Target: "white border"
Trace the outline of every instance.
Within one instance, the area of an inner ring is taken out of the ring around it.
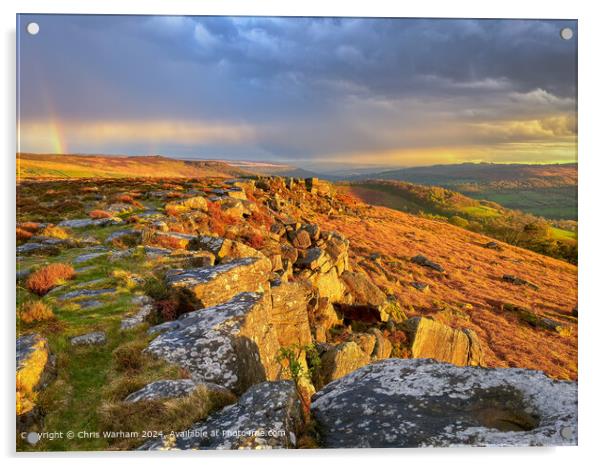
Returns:
[[[364,1],[346,0],[254,0],[91,0],[83,1],[53,0],[4,0],[0,5],[3,42],[1,68],[3,109],[0,113],[3,145],[4,209],[11,216],[3,222],[3,261],[2,274],[4,333],[2,359],[6,383],[2,384],[2,401],[6,404],[3,434],[3,450],[11,463],[15,460],[14,447],[14,272],[15,160],[15,13],[192,14],[314,16],[385,16],[509,18],[567,18],[579,20],[579,205],[580,254],[579,277],[580,316],[579,355],[580,392],[579,447],[549,449],[475,449],[331,451],[221,453],[217,452],[187,453],[176,455],[130,455],[121,453],[55,454],[34,455],[47,464],[62,464],[66,461],[105,463],[111,457],[155,464],[166,461],[227,464],[238,462],[257,464],[330,464],[334,462],[365,463],[374,455],[379,462],[419,462],[419,466],[446,463],[502,465],[518,461],[544,462],[548,465],[587,464],[589,458],[595,458],[602,417],[600,411],[600,328],[602,308],[599,290],[602,265],[602,209],[602,173],[601,166],[602,154],[599,112],[602,104],[600,97],[601,67],[599,58],[602,26],[598,9],[595,1],[517,0],[479,1],[475,0],[423,0],[410,2],[377,0]],[[19,459],[29,461],[33,455],[19,455]]]

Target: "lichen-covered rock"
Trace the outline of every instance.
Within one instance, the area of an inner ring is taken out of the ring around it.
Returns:
[[[152,382],[141,389],[128,395],[123,401],[132,403],[145,400],[165,399],[183,397],[188,395],[196,388],[196,384],[190,379],[181,379],[177,380],[163,380]]]
[[[90,345],[103,345],[106,341],[106,333],[100,331],[90,333],[73,337],[69,340],[72,346]]]
[[[165,208],[169,211],[172,207],[183,212],[191,210],[196,210],[207,211],[208,206],[207,201],[204,197],[200,196],[196,196],[185,199],[171,202],[166,204]]]
[[[345,271],[340,275],[343,281],[349,294],[348,305],[361,308],[367,313],[378,315],[379,320],[385,322],[389,320],[392,303],[388,300],[387,295],[378,288],[368,277],[364,272],[357,272]],[[353,309],[346,310],[343,305],[342,313],[348,313],[353,311]]]
[[[308,316],[307,304],[311,291],[309,287],[303,283],[299,282],[288,282],[272,287],[271,292],[272,304],[271,321],[277,334],[278,340],[281,346],[286,347],[293,345],[297,345],[302,346],[310,344],[312,340]]]
[[[350,341],[338,345],[325,352],[321,357],[321,361],[320,372],[322,380],[326,383],[344,376],[369,363],[370,359],[369,355],[363,352],[357,343]]]
[[[337,272],[336,268],[332,267],[328,272],[324,273],[320,271],[317,271],[307,277],[307,280],[316,288],[319,297],[327,298],[332,302],[336,302],[342,300],[346,292],[346,289]]]
[[[123,222],[122,218],[116,217],[108,217],[110,218],[91,219],[87,218],[81,219],[64,220],[57,225],[61,227],[74,228],[86,228],[119,224]]]
[[[252,387],[242,395],[236,404],[225,407],[202,422],[194,425],[186,431],[147,442],[140,449],[144,450],[237,449],[254,449],[295,448],[301,424],[301,406],[294,384],[288,381],[265,382]]]
[[[190,290],[204,307],[213,306],[225,302],[240,293],[247,292],[264,292],[267,288],[267,283],[272,266],[270,261],[265,257],[248,257],[210,267],[204,267],[188,269],[172,269],[165,275],[168,286],[176,288],[185,288]]]
[[[536,446],[577,445],[577,383],[552,380],[540,372],[523,369],[489,369],[474,367],[460,367],[425,359],[389,359],[373,363],[331,383],[313,396],[311,408],[320,430],[323,446],[329,448],[467,446]]]
[[[121,320],[120,327],[121,330],[125,330],[133,328],[144,323],[148,316],[150,316],[154,309],[152,304],[143,304],[140,308],[134,315],[125,318]]]
[[[130,394],[123,401],[130,403],[149,400],[168,399],[185,397],[189,395],[195,390],[202,387],[209,393],[219,393],[229,398],[235,398],[234,394],[229,390],[216,384],[208,383],[196,383],[190,379],[177,379],[175,380],[161,380],[153,382]]]
[[[47,339],[38,334],[29,334],[16,339],[16,404],[17,426],[19,430],[25,430],[33,423],[37,421],[41,415],[36,406],[38,391],[47,385],[54,375],[54,358],[50,353]]]
[[[225,238],[209,236],[198,236],[190,247],[192,249],[197,249],[210,252],[221,262],[226,262],[241,258],[260,257],[262,254],[255,249],[240,242]]]
[[[280,372],[280,366],[276,360],[279,345],[276,333],[270,322],[271,303],[268,295],[256,293],[241,293],[228,302],[212,307],[184,314],[176,321],[160,326],[165,332],[154,339],[145,351],[155,355],[186,369],[195,383],[204,382],[216,383],[240,394],[253,384],[276,379]]]
[[[454,329],[442,323],[423,317],[414,317],[404,322],[404,327],[410,335],[412,357],[417,358],[429,358],[458,365],[484,365],[481,344],[475,332]]]

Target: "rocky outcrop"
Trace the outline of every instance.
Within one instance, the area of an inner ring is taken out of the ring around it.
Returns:
[[[184,314],[176,321],[166,323],[154,328],[154,332],[166,330],[151,342],[146,351],[186,369],[190,374],[193,381],[215,383],[240,394],[253,384],[276,379],[280,371],[280,367],[276,359],[279,347],[278,338],[270,322],[271,304],[269,295],[258,293],[241,293],[228,302],[212,307]]]
[[[390,359],[371,364],[327,385],[312,398],[311,410],[318,424],[324,448],[380,448],[451,446],[534,446],[577,445],[577,383],[552,380],[540,372],[522,369],[488,369],[473,367],[459,367],[430,360],[402,359]]]
[[[340,344],[326,351],[321,357],[320,375],[323,382],[326,383],[344,376],[369,363],[370,359],[369,355],[363,352],[359,345],[353,341]]]
[[[297,443],[297,438],[301,425],[301,406],[294,384],[288,381],[266,382],[254,386],[241,396],[236,404],[228,406],[200,423],[194,425],[186,431],[147,442],[140,450],[181,450],[200,449],[204,450],[221,449],[257,449],[294,448]]]
[[[213,306],[226,302],[238,294],[244,292],[264,292],[267,288],[267,282],[272,266],[270,261],[264,257],[252,257],[235,260],[211,267],[204,267],[188,269],[172,269],[165,275],[168,286],[175,288],[184,288],[190,290],[203,307]]]
[[[161,380],[153,382],[134,392],[127,396],[124,401],[128,403],[133,403],[141,401],[165,399],[178,398],[185,397],[191,394],[195,390],[201,388],[205,389],[209,393],[218,393],[230,398],[234,398],[234,395],[227,389],[218,385],[210,383],[196,383],[190,379],[179,379],[175,380]]]
[[[24,430],[41,419],[42,414],[36,404],[39,390],[45,387],[53,379],[55,364],[54,359],[49,350],[48,341],[38,334],[29,334],[16,339],[16,404],[17,426],[18,430]]]
[[[414,317],[404,322],[405,330],[409,333],[412,357],[417,358],[429,358],[458,365],[484,365],[483,354],[480,341],[475,333],[469,329],[462,330],[454,329],[442,323],[423,317]]]

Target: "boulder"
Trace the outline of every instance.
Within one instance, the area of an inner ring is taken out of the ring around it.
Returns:
[[[204,382],[215,383],[223,386],[240,395],[250,386],[263,381],[276,379],[281,371],[276,358],[279,346],[277,335],[270,322],[271,300],[268,295],[257,293],[241,293],[226,303],[182,315],[178,320],[159,326],[159,330],[167,330],[151,342],[145,351],[186,369],[195,383]]]
[[[321,357],[320,375],[325,384],[344,376],[369,363],[371,358],[354,342],[350,341],[338,345],[326,351]]]
[[[209,252],[215,256],[219,262],[224,262],[231,261],[235,259],[254,257],[262,257],[261,253],[255,249],[240,242],[225,238],[209,236],[198,236],[190,246],[190,249],[205,251]]]
[[[229,262],[210,267],[203,267],[188,269],[173,269],[167,272],[166,279],[168,286],[175,288],[184,288],[191,291],[203,307],[213,306],[227,301],[240,293],[245,292],[265,291],[269,287],[267,283],[272,266],[270,260],[264,257],[252,257],[248,258],[236,259]]]
[[[18,430],[23,431],[40,419],[42,414],[36,405],[38,392],[50,382],[54,375],[55,361],[49,350],[48,341],[39,334],[29,334],[16,339],[16,404],[17,426]]]
[[[391,316],[397,314],[397,308],[394,302],[389,300],[386,294],[379,289],[369,278],[364,272],[356,272],[346,271],[341,274],[341,278],[345,285],[348,296],[345,302],[337,303],[337,308],[348,320],[358,320],[372,323],[381,321],[384,322],[388,321]]]
[[[361,332],[359,333],[353,333],[351,337],[351,341],[355,342],[366,355],[372,355],[376,344],[376,336],[371,333],[365,333]]]
[[[468,446],[548,446],[577,444],[577,383],[549,379],[542,372],[523,369],[487,369],[475,367],[460,367],[431,360],[415,359],[389,359],[373,363],[327,385],[312,398],[311,410],[318,425],[323,448],[378,448]]]
[[[476,334],[471,331],[454,329],[442,323],[423,317],[414,317],[404,322],[404,326],[410,338],[412,357],[417,358],[429,358],[458,365],[484,365],[481,344]]]
[[[318,298],[314,310],[314,332],[316,341],[322,343],[327,340],[327,334],[330,329],[335,326],[343,323],[343,320],[339,316],[330,302],[328,298]]]
[[[199,449],[203,450],[226,449],[255,449],[296,448],[297,439],[302,423],[301,404],[294,384],[289,381],[279,381],[277,382],[265,382],[254,386],[241,396],[237,403],[226,407],[199,423],[192,426],[186,431],[152,440],[142,446],[140,450],[186,450]]]
[[[288,233],[289,239],[294,247],[298,249],[306,249],[310,247],[312,243],[310,235],[306,230],[300,229],[298,230],[293,230]]]
[[[375,336],[375,343],[374,348],[371,354],[371,357],[378,360],[383,359],[389,358],[391,354],[392,350],[392,345],[390,341],[386,338],[384,336],[381,331],[375,328],[372,328],[368,331]]]
[[[317,271],[307,277],[307,278],[312,285],[317,290],[319,297],[327,298],[332,302],[342,301],[344,294],[345,296],[346,289],[337,272],[336,268],[332,267],[328,272],[324,273],[320,271]]]
[[[276,332],[279,343],[282,347],[288,347],[294,345],[302,346],[310,344],[312,340],[308,316],[308,300],[311,290],[308,286],[300,282],[285,282],[271,288],[272,309],[271,318],[271,322]]]
[[[422,255],[418,255],[414,257],[410,260],[414,263],[415,263],[424,267],[430,268],[437,271],[442,273],[445,272],[444,268],[439,264],[432,261]]]
[[[327,254],[323,250],[318,247],[314,247],[306,250],[302,250],[295,264],[297,266],[301,268],[306,268],[311,270],[315,270],[320,269],[325,267],[329,270],[331,268]]]

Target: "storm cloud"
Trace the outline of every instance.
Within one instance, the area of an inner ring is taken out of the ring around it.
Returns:
[[[497,20],[128,16],[22,15],[19,19],[19,78],[20,150],[53,152],[52,140],[59,137],[61,151],[91,153],[158,153],[174,156],[285,161],[308,167],[346,163],[404,165],[467,160],[510,161],[573,161],[576,155],[577,23],[573,21]],[[40,34],[31,37],[23,31],[30,20],[40,23]],[[576,33],[571,41],[561,40],[559,30],[570,26]]]

